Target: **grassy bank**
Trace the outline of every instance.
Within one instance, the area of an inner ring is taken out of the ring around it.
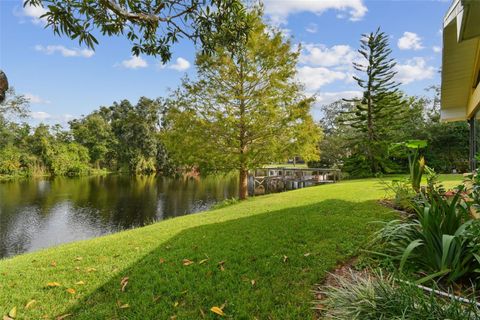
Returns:
[[[0,317],[16,306],[18,319],[50,319],[69,314],[71,319],[167,319],[175,316],[179,319],[217,318],[210,308],[214,306],[222,307],[227,319],[309,319],[313,317],[311,288],[323,278],[326,272],[356,253],[377,226],[370,222],[394,217],[390,210],[379,205],[376,200],[386,195],[377,179],[344,182],[259,197],[238,204],[204,213],[176,218],[145,227],[91,240],[69,244],[0,261]],[[458,181],[459,177],[455,176],[448,180]]]

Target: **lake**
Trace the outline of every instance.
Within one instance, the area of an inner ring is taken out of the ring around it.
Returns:
[[[176,179],[161,177],[107,175],[103,176],[72,178],[63,177],[19,180],[0,183],[0,258],[33,251],[67,242],[91,238],[149,224],[164,219],[202,211],[207,209],[219,201],[236,196],[238,190],[236,176]]]

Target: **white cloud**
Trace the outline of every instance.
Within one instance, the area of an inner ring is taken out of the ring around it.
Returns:
[[[45,24],[46,22],[45,18],[40,18],[41,16],[47,12],[47,11],[44,7],[40,6],[35,6],[27,5],[22,8],[22,11],[17,14],[23,16],[30,18],[32,23],[37,24]]]
[[[52,103],[48,100],[41,98],[40,96],[29,93],[25,93],[24,96],[25,98],[29,100],[30,103],[35,104],[49,104]]]
[[[38,112],[33,111],[29,113],[29,114],[32,119],[40,121],[44,121],[49,119],[52,117],[49,113],[41,111],[36,111]]]
[[[398,47],[402,50],[420,50],[424,48],[422,45],[422,40],[416,33],[410,32],[404,32],[403,36],[399,39],[397,43]]]
[[[121,63],[122,66],[129,69],[133,69],[144,68],[148,66],[148,64],[146,60],[139,56],[133,56],[129,59],[125,60],[124,59]]]
[[[183,71],[188,69],[189,67],[190,69],[190,62],[187,60],[181,57],[177,58],[175,63],[169,66],[168,67],[168,68],[179,71]]]
[[[41,111],[33,111],[29,113],[30,118],[37,122],[41,122],[58,123],[62,125],[67,125],[68,121],[69,121],[75,118],[72,114],[67,114],[53,115],[47,112]]]
[[[305,44],[299,59],[301,63],[309,64],[318,66],[329,67],[343,67],[343,69],[350,69],[352,66],[352,62],[358,59],[358,53],[349,46],[347,45],[335,45],[331,47],[327,47],[321,44]]]
[[[348,13],[350,20],[355,21],[362,19],[368,10],[366,6],[364,5],[363,0],[281,0],[283,1],[275,0],[264,0],[265,12],[270,18],[272,23],[276,25],[285,24],[289,15],[301,12],[311,12],[320,15],[324,12],[331,9]]]
[[[306,28],[305,30],[310,33],[317,33],[318,29],[318,25],[314,23],[310,23]]]
[[[416,57],[412,59],[407,60],[405,64],[397,64],[395,68],[397,72],[396,80],[403,84],[408,84],[412,82],[421,80],[430,79],[434,77],[436,70],[433,66],[428,66],[425,58]]]
[[[53,54],[57,52],[61,54],[62,56],[67,57],[80,57],[89,58],[91,57],[96,53],[92,50],[88,49],[70,48],[66,48],[65,46],[59,45],[49,45],[45,46],[41,45],[36,45],[35,50],[49,55]]]
[[[300,81],[305,84],[306,92],[312,92],[316,91],[325,85],[333,82],[339,80],[348,80],[349,74],[344,72],[332,70],[324,67],[315,67],[305,66],[298,68],[297,76]]]
[[[432,49],[435,53],[440,53],[442,50],[443,49],[439,46],[433,46]]]
[[[328,92],[321,92],[316,95],[316,100],[317,104],[322,105],[330,104],[336,101],[343,99],[350,99],[359,97],[363,96],[361,91],[350,90],[350,91],[346,90],[348,91]]]

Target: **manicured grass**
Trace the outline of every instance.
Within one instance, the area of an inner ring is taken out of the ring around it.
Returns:
[[[311,302],[313,286],[322,280],[326,272],[357,252],[376,228],[371,222],[395,217],[390,210],[379,205],[376,200],[386,194],[378,179],[349,181],[259,197],[227,207],[199,214],[176,218],[145,227],[95,239],[65,245],[0,261],[0,317],[8,313],[13,307],[17,307],[17,319],[52,319],[69,313],[71,319],[168,319],[174,315],[179,319],[214,319],[219,317],[209,310],[213,306],[224,306],[225,318],[240,319],[311,319],[314,315]],[[121,291],[121,280],[128,276],[128,285]],[[26,309],[26,303],[36,300]],[[49,287],[55,281],[59,286]],[[460,180],[458,175],[451,180]]]

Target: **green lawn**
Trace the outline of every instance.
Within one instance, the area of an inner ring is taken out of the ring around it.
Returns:
[[[349,181],[259,197],[221,209],[172,219],[141,228],[91,240],[69,244],[0,261],[0,317],[9,312],[13,307],[17,308],[17,319],[52,319],[67,314],[72,314],[67,319],[174,319],[214,319],[219,317],[209,310],[212,306],[224,306],[225,318],[240,319],[313,319],[311,288],[323,278],[326,272],[357,252],[376,228],[371,222],[391,218],[395,215],[388,209],[378,205],[376,200],[386,195],[377,179]],[[128,276],[128,285],[121,291],[121,280]],[[460,181],[458,175],[443,180]],[[60,286],[47,286],[54,281]]]

